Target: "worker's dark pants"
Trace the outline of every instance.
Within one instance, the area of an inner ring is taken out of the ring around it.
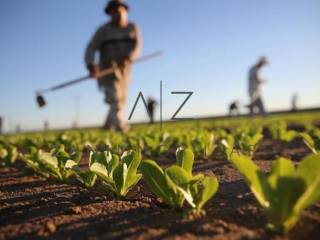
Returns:
[[[265,114],[265,110],[263,102],[261,98],[262,97],[260,97],[256,98],[253,102],[252,101],[249,107],[250,111],[250,114],[258,113],[261,114]]]
[[[154,123],[154,109],[149,109],[149,112],[150,116],[149,114],[150,122],[150,123]]]

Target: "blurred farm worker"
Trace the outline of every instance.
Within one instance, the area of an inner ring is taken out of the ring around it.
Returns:
[[[105,9],[105,13],[111,17],[110,21],[101,26],[96,32],[88,44],[85,54],[85,61],[90,74],[93,78],[97,78],[101,69],[113,67],[115,68],[114,74],[103,77],[98,79],[99,88],[105,93],[105,102],[111,106],[103,128],[125,132],[128,128],[124,117],[127,98],[128,85],[130,80],[131,64],[133,61],[139,57],[141,48],[141,37],[137,25],[128,21],[128,14],[129,6],[121,0],[110,0]],[[97,52],[99,55],[99,61],[95,61]]]
[[[297,107],[298,95],[296,92],[292,97],[291,101],[292,109],[290,109],[294,112],[297,111]]]
[[[229,106],[229,115],[231,116],[235,116],[240,114],[239,106],[239,102],[237,101],[233,101]]]
[[[147,107],[149,115],[150,122],[149,120],[150,125],[151,124],[154,123],[154,114],[157,103],[157,101],[151,97],[148,97],[147,102]]]
[[[265,110],[263,102],[261,96],[261,85],[265,83],[266,83],[266,81],[261,79],[260,76],[259,72],[263,66],[267,65],[269,63],[267,59],[265,57],[261,57],[258,62],[252,67],[251,68],[249,72],[249,91],[250,103],[248,106],[250,110],[250,114],[258,113],[261,114],[265,114]]]

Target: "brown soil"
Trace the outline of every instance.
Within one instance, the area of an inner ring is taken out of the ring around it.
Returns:
[[[67,184],[45,179],[26,171],[22,163],[18,161],[13,168],[0,168],[0,239],[37,239],[41,238],[60,239],[208,239],[320,239],[320,203],[305,211],[298,223],[287,236],[269,232],[265,227],[266,221],[263,213],[256,205],[254,197],[239,174],[232,165],[214,153],[210,160],[196,161],[195,170],[207,173],[212,170],[219,180],[220,186],[218,193],[205,207],[206,215],[202,217],[193,217],[181,211],[173,210],[159,203],[150,193],[142,182],[130,192],[127,200],[118,200],[110,197],[101,190],[97,189],[87,189],[75,183]],[[269,171],[271,160],[281,155],[286,156],[298,161],[310,151],[298,141],[284,148],[282,144],[269,140],[264,140],[254,157],[257,164],[265,171]],[[171,161],[158,159],[165,165]]]

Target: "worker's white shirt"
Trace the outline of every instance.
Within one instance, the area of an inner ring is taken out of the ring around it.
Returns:
[[[255,66],[254,66],[250,69],[249,74],[249,95],[251,99],[251,102],[255,101],[256,99],[260,97],[261,93],[260,91],[260,87],[262,83],[262,82],[259,77],[259,68],[258,68]]]

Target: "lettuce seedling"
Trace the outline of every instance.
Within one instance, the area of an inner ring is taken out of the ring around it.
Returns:
[[[304,158],[296,170],[291,160],[283,158],[280,158],[273,162],[271,172],[266,175],[262,173],[256,164],[248,157],[243,155],[233,154],[231,157],[231,161],[242,175],[261,206],[266,212],[270,227],[275,230],[287,232],[293,227],[298,220],[303,210],[320,200],[320,155],[310,155]]]
[[[306,130],[311,137],[318,139],[320,138],[320,129],[315,126],[311,125],[310,127],[310,125],[306,127]]]
[[[287,126],[285,122],[278,122],[280,123],[272,124],[269,128],[270,132],[273,139],[278,140],[280,140],[286,143],[288,143],[298,136],[298,134],[296,131],[292,130],[287,130]]]
[[[320,137],[314,140],[308,133],[300,133],[300,135],[302,138],[307,147],[314,153],[317,154],[319,151],[320,153]]]
[[[222,139],[219,146],[222,153],[225,159],[230,160],[230,156],[234,153],[238,152],[239,151],[235,149],[235,140],[233,136],[234,135],[228,134]]]
[[[23,159],[29,167],[33,169],[36,172],[46,177],[52,177],[57,179],[63,181],[67,180],[73,173],[69,169],[65,168],[66,163],[68,160],[72,160],[76,162],[78,161],[78,153],[74,152],[70,154],[66,152],[63,145],[58,148],[53,148],[50,152],[46,152],[41,150],[37,150],[35,147],[31,147],[29,153],[24,155]]]
[[[97,177],[97,175],[91,171],[90,172],[90,168],[97,158],[94,156],[96,156],[91,150],[89,158],[89,169],[85,170],[81,169],[76,161],[72,160],[67,160],[65,167],[66,169],[70,169],[74,174],[76,176],[77,180],[83,184],[87,187],[92,188],[90,187],[94,187]]]
[[[174,208],[182,208],[185,200],[188,202],[191,207],[195,209],[196,213],[203,212],[202,208],[207,201],[215,194],[218,188],[218,180],[214,177],[204,177],[201,173],[192,177],[192,171],[194,159],[193,152],[189,149],[178,148],[176,155],[176,164],[164,170],[153,160],[146,160],[141,163],[141,171],[146,182],[151,192],[161,199],[167,204]]]
[[[128,133],[127,139],[126,139],[128,143],[130,148],[133,149],[139,149],[143,150],[144,148],[144,143],[143,139],[139,136],[131,134],[130,136]]]
[[[215,137],[213,133],[202,132],[192,139],[191,143],[193,150],[197,155],[202,156],[205,158],[207,158],[211,156],[217,145],[215,143]]]
[[[235,153],[238,154],[243,154],[247,156],[252,156],[256,150],[263,137],[264,136],[260,133],[250,134],[242,133],[237,136],[237,138],[233,137],[232,133],[227,135],[221,140],[220,144],[220,148],[224,158],[230,160],[230,156]]]
[[[248,156],[253,156],[253,155],[257,148],[263,137],[264,136],[260,133],[258,133],[251,135],[243,133],[242,133],[237,140],[239,147],[242,153]]]
[[[157,134],[144,134],[143,136],[142,134],[142,139],[143,139],[146,152],[147,155],[152,156],[158,156],[160,151],[160,146],[161,140],[159,135]]]
[[[141,161],[141,153],[138,151],[131,150],[123,153],[120,162],[118,155],[113,154],[109,151],[101,152],[91,152],[91,161],[93,162],[91,166],[89,166],[90,171],[97,175],[102,181],[109,191],[116,194],[119,197],[125,197],[130,189],[136,185],[139,181],[142,176],[141,174],[137,173],[137,170]]]
[[[169,150],[170,146],[173,144],[173,138],[167,133],[162,134],[154,133],[152,134],[144,134],[142,135],[143,143],[144,147],[145,145],[145,154],[149,156],[158,156],[162,153],[164,153]]]
[[[31,169],[38,174],[44,176],[42,177],[49,178],[50,176],[45,167],[41,164],[39,160],[39,156],[37,148],[33,146],[32,145],[29,149],[28,153],[22,155],[22,159],[26,164]]]
[[[16,147],[10,144],[7,146],[3,146],[5,145],[0,144],[0,166],[9,166],[13,164],[16,160],[18,156],[18,152]]]

